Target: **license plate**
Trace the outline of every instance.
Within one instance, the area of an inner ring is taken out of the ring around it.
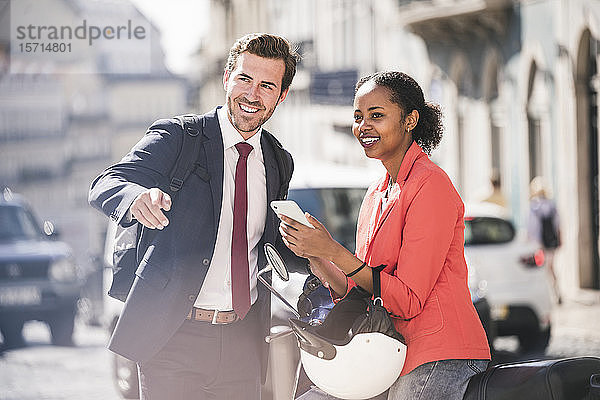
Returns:
[[[41,293],[38,287],[32,287],[26,286],[28,287],[12,287],[0,288],[0,305],[7,306],[30,305],[36,305],[41,304]]]

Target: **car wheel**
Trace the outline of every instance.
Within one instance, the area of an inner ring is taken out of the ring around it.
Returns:
[[[74,329],[75,308],[74,306],[59,312],[48,321],[52,337],[51,341],[53,345],[62,346],[72,346],[73,342],[72,338]]]
[[[518,335],[520,346],[520,351],[525,354],[530,353],[544,353],[546,348],[549,344],[551,327],[550,328],[550,324],[546,329],[541,330],[537,327],[523,332]]]
[[[4,324],[0,326],[0,330],[2,333],[4,340],[3,348],[8,349],[23,347],[26,344],[22,332],[24,321],[13,321],[9,324]]]
[[[116,354],[114,354],[113,363],[114,379],[117,389],[122,397],[125,399],[139,399],[139,384],[137,366],[133,361]]]
[[[487,300],[484,298],[474,303],[475,308],[486,334],[492,357],[493,358],[495,352],[494,345],[494,341],[497,336],[497,331],[496,322],[492,319],[491,314],[491,309]]]

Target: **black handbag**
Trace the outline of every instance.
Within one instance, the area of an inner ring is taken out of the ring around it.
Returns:
[[[393,322],[381,299],[380,274],[384,266],[372,268],[373,280],[373,295],[358,286],[352,288],[345,297],[336,303],[321,325],[313,325],[297,319],[290,318],[290,325],[298,340],[302,364],[309,379],[323,391],[337,398],[365,399],[374,397],[386,391],[398,378],[404,365],[406,353],[406,345],[403,337],[395,330]],[[369,375],[376,371],[377,379]],[[370,379],[368,385],[363,379]]]
[[[600,357],[578,357],[561,359],[532,361],[515,363],[501,364],[489,368],[485,371],[476,375],[471,378],[463,400],[600,400]]]
[[[372,268],[373,290],[373,300],[370,294],[359,287],[352,288],[352,290],[362,291],[363,301],[366,302],[368,311],[361,323],[356,325],[354,329],[357,333],[364,332],[380,332],[398,340],[404,344],[406,344],[404,337],[395,329],[394,324],[389,312],[383,305],[383,301],[381,297],[381,282],[380,275],[386,265],[381,265]],[[348,294],[351,295],[352,291]]]
[[[353,287],[343,299],[336,303],[321,325],[314,328],[316,333],[325,337],[338,340],[347,340],[350,331],[354,335],[361,333],[379,332],[398,340],[402,343],[406,344],[404,337],[396,331],[390,315],[383,305],[381,298],[380,274],[385,266],[372,267],[373,285],[373,295],[359,286]]]

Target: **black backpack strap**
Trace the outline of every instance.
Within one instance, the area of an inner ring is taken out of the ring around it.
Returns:
[[[183,135],[182,144],[175,164],[170,175],[169,189],[173,193],[178,192],[189,175],[193,172],[200,147],[200,142],[199,137],[202,131],[201,118],[194,113],[175,117],[181,126],[184,134]]]
[[[284,149],[282,145],[272,134],[265,130],[263,130],[263,134],[265,135],[273,150],[276,158],[281,184],[278,195],[278,199],[286,199],[290,180],[294,169],[293,160]]]

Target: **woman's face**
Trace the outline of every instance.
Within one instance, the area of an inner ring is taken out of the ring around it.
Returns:
[[[412,142],[412,137],[407,128],[415,128],[406,125],[410,116],[404,117],[404,113],[399,105],[391,101],[389,89],[377,85],[372,81],[368,81],[361,86],[356,94],[354,102],[354,121],[352,129],[354,135],[362,146],[367,157],[381,160],[384,164],[396,160],[400,162]]]

